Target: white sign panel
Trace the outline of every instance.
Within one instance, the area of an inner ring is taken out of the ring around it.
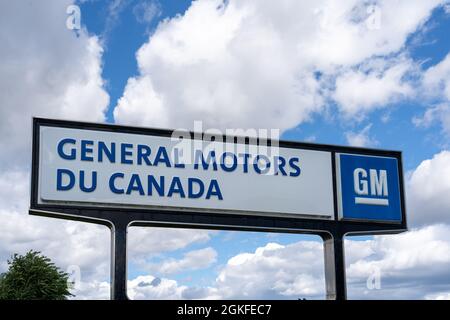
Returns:
[[[143,208],[267,215],[272,216],[290,215],[332,219],[334,215],[331,152],[278,147],[276,153],[270,154],[252,150],[240,150],[236,148],[250,146],[221,142],[208,142],[186,139],[182,141],[168,137],[94,130],[41,126],[39,140],[38,204],[47,204],[87,206]]]

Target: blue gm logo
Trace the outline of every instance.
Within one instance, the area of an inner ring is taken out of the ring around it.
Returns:
[[[339,219],[367,220],[393,222],[401,222],[402,217],[400,197],[398,165],[396,158],[342,154],[336,154],[336,160],[339,198]]]

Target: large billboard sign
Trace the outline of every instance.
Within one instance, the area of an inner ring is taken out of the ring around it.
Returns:
[[[34,123],[31,211],[43,210],[57,214],[72,209],[84,210],[83,216],[89,215],[89,210],[112,212],[116,210],[130,214],[134,212],[145,213],[174,213],[178,216],[193,214],[227,216],[251,216],[272,219],[298,219],[302,221],[318,220],[328,223],[344,222],[383,226],[380,230],[402,230],[406,228],[401,159],[401,152],[303,143],[223,136],[212,136],[198,133],[52,120],[35,118]],[[208,225],[214,225],[214,221],[209,220]]]
[[[197,143],[192,139],[182,139],[148,135],[42,126],[39,133],[40,137],[38,184],[38,204],[75,205],[83,206],[185,210],[268,215],[274,216],[287,215],[330,219],[334,216],[331,156],[329,152],[274,147],[272,154],[268,154],[269,147],[261,151],[256,148],[235,148],[234,144],[217,142]]]
[[[407,230],[401,152],[316,144],[251,137],[156,129],[33,118],[33,141],[30,214],[89,222],[107,225],[112,229],[112,278],[111,295],[113,299],[127,299],[126,290],[127,282],[126,273],[127,229],[130,225],[301,233],[319,234],[324,241],[325,272],[327,299],[346,299],[343,239],[345,235],[362,234],[398,233]]]

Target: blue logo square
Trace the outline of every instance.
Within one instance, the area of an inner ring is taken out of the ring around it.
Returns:
[[[369,220],[374,221],[401,222],[402,218],[399,182],[398,163],[396,158],[371,156],[344,154],[337,154],[336,157],[338,188],[339,214],[339,219]]]

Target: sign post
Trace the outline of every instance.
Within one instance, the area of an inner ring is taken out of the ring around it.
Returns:
[[[397,233],[407,230],[401,152],[392,151],[218,135],[214,136],[197,132],[177,131],[33,118],[32,190],[29,214],[88,222],[106,225],[112,230],[111,299],[126,299],[126,265],[127,227],[132,226],[146,226],[316,234],[321,236],[324,243],[326,290],[328,299],[346,300],[344,251],[343,240],[345,235],[361,235]]]

